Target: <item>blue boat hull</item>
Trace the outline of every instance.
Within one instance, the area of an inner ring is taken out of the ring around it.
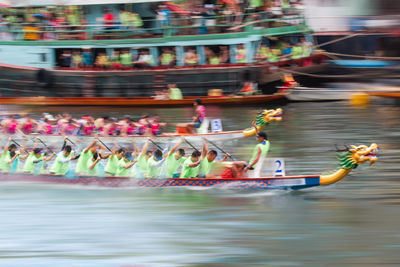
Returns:
[[[173,187],[217,187],[231,189],[249,190],[262,189],[287,189],[294,190],[317,186],[320,186],[320,176],[296,176],[274,177],[251,178],[231,179],[224,179],[216,178],[212,179],[194,178],[173,178],[157,179],[153,178],[143,179],[137,179],[121,177],[77,177],[71,178],[54,175],[42,175],[18,174],[0,174],[0,181],[7,182],[37,182],[61,184],[73,184],[89,186],[112,187],[145,187],[150,188]]]

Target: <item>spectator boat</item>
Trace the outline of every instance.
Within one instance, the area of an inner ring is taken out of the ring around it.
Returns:
[[[247,13],[239,20],[232,15],[206,17],[202,15],[196,17],[188,11],[172,14],[170,20],[160,18],[161,11],[155,12],[150,1],[137,1],[133,4],[128,4],[131,10],[136,10],[144,18],[141,26],[125,25],[123,21],[105,22],[100,11],[105,8],[111,10],[108,15],[115,17],[121,7],[116,0],[89,1],[84,7],[75,1],[50,1],[45,5],[55,5],[69,14],[85,14],[86,22],[80,25],[49,25],[48,20],[37,17],[36,24],[5,23],[0,37],[0,95],[8,97],[34,96],[59,97],[119,97],[126,98],[155,96],[157,91],[163,90],[171,83],[177,84],[184,96],[206,96],[210,89],[220,88],[225,95],[234,94],[247,81],[255,82],[262,93],[267,94],[273,93],[267,85],[280,80],[284,72],[291,70],[297,73],[309,73],[318,72],[325,68],[325,56],[312,50],[312,41],[311,32],[305,23],[304,18],[298,10],[290,9],[291,14],[282,13],[272,16],[272,12],[261,12]],[[300,38],[305,36],[307,40],[307,47],[301,55],[290,54],[269,60],[257,58],[261,45],[266,45],[272,48],[283,43],[297,45]],[[27,6],[41,6],[44,2],[37,0],[15,3],[17,13]],[[116,64],[112,59],[115,52],[120,62],[123,53],[130,58],[128,65]],[[174,59],[168,64],[163,64],[161,57],[168,53]],[[187,54],[195,55],[195,62],[189,62]],[[83,58],[88,58],[92,65],[84,65]],[[73,65],[70,61],[72,57],[79,58]],[[167,3],[167,10],[176,10]],[[108,63],[104,63],[104,58],[109,59]],[[149,60],[144,62],[141,58]]]
[[[252,95],[246,96],[234,95],[224,96],[219,96],[183,97],[185,98],[177,100],[163,99],[158,99],[154,97],[135,97],[131,98],[113,97],[100,97],[102,98],[94,97],[0,97],[0,104],[7,105],[19,104],[18,105],[24,104],[32,106],[50,106],[54,105],[61,106],[136,106],[146,106],[169,107],[173,108],[179,106],[189,106],[193,105],[194,100],[198,98],[201,99],[203,104],[212,105],[227,105],[231,106],[235,105],[258,104],[282,100],[285,97],[278,95]]]
[[[377,158],[378,146],[372,143],[369,147],[364,145],[357,146],[353,146],[338,157],[339,159],[340,168],[332,174],[326,175],[307,175],[293,176],[271,177],[226,179],[220,178],[165,178],[159,179],[153,178],[137,179],[126,177],[92,177],[88,176],[70,177],[40,174],[30,174],[18,173],[12,174],[0,173],[0,181],[5,182],[33,182],[59,184],[70,184],[89,186],[112,187],[147,187],[151,188],[180,187],[214,187],[226,189],[252,190],[259,189],[263,190],[272,189],[280,189],[293,190],[333,184],[341,180],[355,168],[360,164],[368,161],[370,165],[376,162]]]

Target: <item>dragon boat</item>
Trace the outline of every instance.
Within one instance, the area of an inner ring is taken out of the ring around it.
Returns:
[[[23,174],[21,173],[12,174],[0,173],[0,181],[7,182],[34,182],[58,184],[73,184],[89,186],[112,187],[148,187],[152,188],[165,187],[220,187],[230,189],[248,190],[261,189],[285,189],[294,190],[320,186],[324,186],[336,183],[342,179],[360,164],[369,161],[370,165],[374,164],[377,160],[378,145],[374,143],[369,146],[363,145],[349,147],[344,153],[338,155],[340,166],[338,170],[331,174],[327,175],[306,175],[294,176],[272,177],[248,178],[223,179],[221,178],[171,178],[157,179],[153,178],[137,179],[126,177],[98,177],[82,176],[69,178],[64,176],[50,175]]]
[[[252,136],[256,134],[256,130],[252,127],[244,130],[228,131],[205,133],[200,133],[190,134],[178,128],[176,133],[165,133],[152,137],[153,140],[158,143],[167,143],[175,141],[183,135],[187,141],[191,143],[197,143],[202,142],[202,138],[205,138],[210,141],[215,142],[235,139]],[[37,137],[44,141],[49,147],[58,148],[64,141],[65,136],[57,135],[49,135],[31,134],[26,136],[16,135],[12,139],[19,143],[23,143],[28,142],[33,145],[33,140]],[[282,108],[265,110],[264,110],[258,114],[254,120],[258,131],[261,131],[264,127],[273,122],[278,122],[282,120]],[[121,145],[131,144],[134,139],[136,143],[144,143],[148,137],[144,135],[131,135],[129,136],[108,136],[100,137],[103,143],[111,145],[117,143]],[[68,138],[80,146],[88,145],[93,140],[93,136],[72,135]]]

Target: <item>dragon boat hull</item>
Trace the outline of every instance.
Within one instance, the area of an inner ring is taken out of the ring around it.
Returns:
[[[308,188],[320,185],[320,176],[296,176],[274,177],[248,178],[228,179],[212,178],[214,179],[192,178],[171,178],[157,179],[153,178],[141,179],[135,179],[120,177],[95,177],[83,176],[71,178],[60,176],[47,174],[41,175],[17,173],[15,174],[8,174],[2,173],[0,176],[0,182],[33,182],[57,184],[70,184],[88,186],[111,187],[138,187],[151,188],[196,187],[216,187],[230,189],[246,190],[267,189],[275,189],[292,190]]]

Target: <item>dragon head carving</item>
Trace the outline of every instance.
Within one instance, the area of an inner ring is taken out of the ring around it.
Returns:
[[[351,145],[350,148],[347,148],[347,151],[337,157],[340,161],[341,168],[346,169],[353,169],[357,167],[358,165],[363,163],[367,161],[369,161],[370,165],[371,165],[377,161],[377,158],[378,146],[376,143],[372,143],[369,147],[365,145],[358,145],[360,146]]]
[[[281,121],[282,119],[282,108],[277,108],[279,109],[274,109],[264,110],[260,113],[257,116],[255,122],[257,127],[258,126],[265,126],[274,121]]]

